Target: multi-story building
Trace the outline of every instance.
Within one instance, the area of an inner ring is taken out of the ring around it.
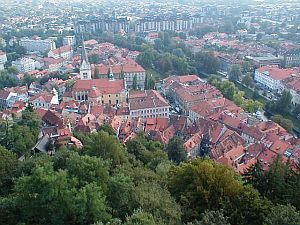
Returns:
[[[219,69],[219,71],[222,73],[229,74],[231,70],[233,65],[240,65],[242,61],[233,56],[226,54],[223,55],[219,55],[218,58],[220,64]]]
[[[4,66],[7,61],[7,58],[6,53],[0,50],[0,70],[4,70]]]
[[[284,87],[291,93],[292,97],[291,101],[294,106],[299,105],[300,105],[300,76],[297,76],[289,78],[284,81]]]
[[[84,101],[100,103],[104,104],[117,105],[127,101],[127,96],[127,89],[126,91],[124,80],[118,79],[106,78],[102,78],[104,79],[77,80],[72,89],[72,98],[77,101]]]
[[[55,58],[53,59],[64,58],[66,60],[70,60],[72,58],[73,52],[72,47],[69,45],[65,45],[59,48],[53,49],[48,52],[48,57]]]
[[[125,79],[127,89],[132,89],[134,84],[134,80],[136,80],[136,88],[139,89],[144,90],[145,86],[146,72],[144,68],[138,64],[134,62],[135,63],[128,63],[115,65],[111,66],[103,65],[104,64],[96,65],[94,67],[94,76],[100,78],[106,78],[110,76],[112,76],[117,79]]]
[[[67,45],[74,46],[76,44],[76,40],[75,36],[65,36],[63,39],[63,45]]]
[[[172,76],[163,80],[162,91],[173,103],[179,107],[182,112],[188,115],[191,108],[195,105],[201,102],[211,100],[216,100],[223,97],[220,91],[211,85],[204,82],[195,75],[189,75],[185,76],[178,77],[176,76]]]
[[[51,50],[56,48],[55,42],[53,40],[45,39],[46,40],[39,39],[30,39],[26,37],[27,38],[21,38],[19,42],[20,45],[24,47],[27,51],[32,52],[38,52],[42,53],[47,52]]]
[[[291,67],[295,67],[300,66],[300,49],[298,48],[299,49],[294,49],[286,52],[285,54],[284,52],[283,58],[284,56],[283,63],[284,67],[288,68]]]
[[[29,99],[29,103],[35,108],[51,109],[52,107],[57,106],[59,105],[58,94],[58,93],[54,88],[52,92],[53,93],[41,93],[34,96]]]
[[[257,68],[270,65],[275,65],[280,66],[282,62],[283,57],[278,57],[271,55],[270,56],[254,57],[249,57],[251,56],[245,57],[252,61],[255,67]]]
[[[157,91],[153,90],[146,90],[144,91],[133,91],[129,93],[129,105],[130,117],[133,118],[155,118],[160,117],[165,118],[169,118],[169,112],[170,106],[169,104]]]
[[[118,32],[122,30],[128,33],[129,31],[140,32],[164,31],[169,30],[175,31],[192,29],[198,24],[203,23],[203,15],[179,15],[170,15],[150,16],[142,18],[132,22],[126,18],[114,18],[98,19],[87,21],[78,21],[75,26],[75,32],[78,33],[86,32],[93,33],[99,31],[103,31]]]
[[[34,70],[35,70],[35,61],[33,59],[27,58],[21,58],[17,60],[12,62],[12,66],[17,68],[19,72],[24,73]]]
[[[265,66],[257,69],[255,72],[254,80],[262,85],[267,88],[274,92],[282,92],[284,88],[282,81],[298,73],[299,72],[293,69],[282,69],[277,66],[272,65],[274,66]]]
[[[102,19],[96,19],[88,21],[78,21],[75,26],[75,31],[77,34],[86,32],[90,33],[94,33],[98,31],[102,31],[119,32],[120,30],[124,30],[125,32],[129,32],[130,26],[129,27],[130,21],[126,18],[120,18],[116,19],[116,18],[105,19],[101,18]]]

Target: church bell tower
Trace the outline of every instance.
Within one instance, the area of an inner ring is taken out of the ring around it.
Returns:
[[[92,75],[91,66],[89,62],[88,63],[88,59],[85,46],[84,40],[82,37],[82,51],[81,58],[80,75],[80,79],[83,80],[90,80],[92,79]]]

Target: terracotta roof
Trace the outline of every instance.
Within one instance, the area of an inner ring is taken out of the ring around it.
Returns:
[[[261,152],[261,153],[258,157],[258,161],[261,163],[263,170],[267,170],[271,167],[270,166],[274,161],[278,155],[278,154],[274,152],[269,149],[265,149],[265,150]]]
[[[253,138],[258,141],[261,141],[263,139],[264,135],[260,130],[258,127],[253,126],[243,125],[241,129],[241,132]]]
[[[4,90],[0,90],[0,99],[5,99],[6,100],[10,94],[11,92]]]
[[[272,78],[275,80],[283,80],[289,77],[293,74],[295,74],[299,73],[299,71],[292,69],[281,69],[277,66],[276,65],[273,65],[269,66],[264,66],[259,68],[258,71],[261,73],[267,74]]]
[[[36,100],[38,100],[43,101],[47,103],[51,103],[52,98],[53,100],[54,95],[49,93],[41,93],[37,95],[36,95],[32,97],[31,97],[29,101],[32,102]]]
[[[48,64],[59,64],[64,62],[65,60],[65,59],[61,57],[57,59],[51,58],[43,58],[43,61]]]
[[[104,78],[102,79],[82,80],[77,80],[73,87],[72,91],[90,91],[95,87],[104,94],[118,94],[125,90],[124,80],[120,79],[112,80],[107,79],[109,78]]]
[[[194,135],[184,143],[184,146],[187,151],[188,152],[189,152],[199,145],[200,144],[202,139],[202,135],[200,131],[199,133],[197,133]]]
[[[102,95],[101,91],[100,91],[97,89],[93,89],[90,91],[89,92],[88,96],[91,98],[96,98],[101,96]]]
[[[58,126],[60,128],[64,127],[63,126],[63,120],[62,120],[57,112],[51,110],[47,110],[45,114],[43,115],[42,119],[45,123],[50,125],[53,126]]]
[[[270,150],[271,150],[276,153],[282,155],[283,155],[284,152],[291,147],[290,143],[289,143],[286,141],[277,139],[270,148]]]
[[[142,66],[135,62],[136,63],[129,63],[118,65],[113,65],[113,66],[101,64],[98,65],[94,65],[94,73],[97,69],[97,73],[101,75],[106,75],[110,72],[109,71],[111,67],[113,73],[117,74],[126,73],[141,72],[145,72],[145,70]]]
[[[142,96],[144,97],[134,98],[130,97],[130,94],[129,97],[129,106],[130,110],[146,109],[151,108],[164,107],[168,107],[169,105],[168,103],[157,91],[153,90],[146,90],[142,92],[144,92],[144,96],[142,93],[139,95],[138,96]],[[135,96],[137,96],[138,95],[136,93]]]
[[[62,47],[51,50],[52,53],[54,54],[58,54],[58,55],[65,52],[70,52],[71,50],[71,46],[67,45],[66,45],[62,46]]]
[[[102,105],[93,105],[90,113],[93,115],[95,115],[97,118],[98,116],[103,114],[104,108]]]
[[[92,39],[90,40],[84,41],[84,44],[87,46],[91,45],[90,46],[98,44],[98,42],[96,40]]]

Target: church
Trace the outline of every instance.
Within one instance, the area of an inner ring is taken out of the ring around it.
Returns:
[[[124,79],[115,79],[111,69],[108,78],[93,79],[92,74],[92,69],[88,59],[85,46],[83,41],[82,52],[82,57],[80,71],[80,79],[76,81],[72,89],[72,96],[74,100],[81,101],[85,101],[106,104],[117,105],[121,103],[126,102],[128,93],[127,90],[126,83]]]

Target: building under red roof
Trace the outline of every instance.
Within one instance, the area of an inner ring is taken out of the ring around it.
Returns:
[[[103,78],[103,79],[81,80],[77,80],[73,87],[73,91],[77,92],[80,91],[91,91],[95,86],[101,93],[106,94],[117,94],[122,92],[126,89],[125,88],[124,80],[119,79],[113,80],[111,80],[107,78]]]

